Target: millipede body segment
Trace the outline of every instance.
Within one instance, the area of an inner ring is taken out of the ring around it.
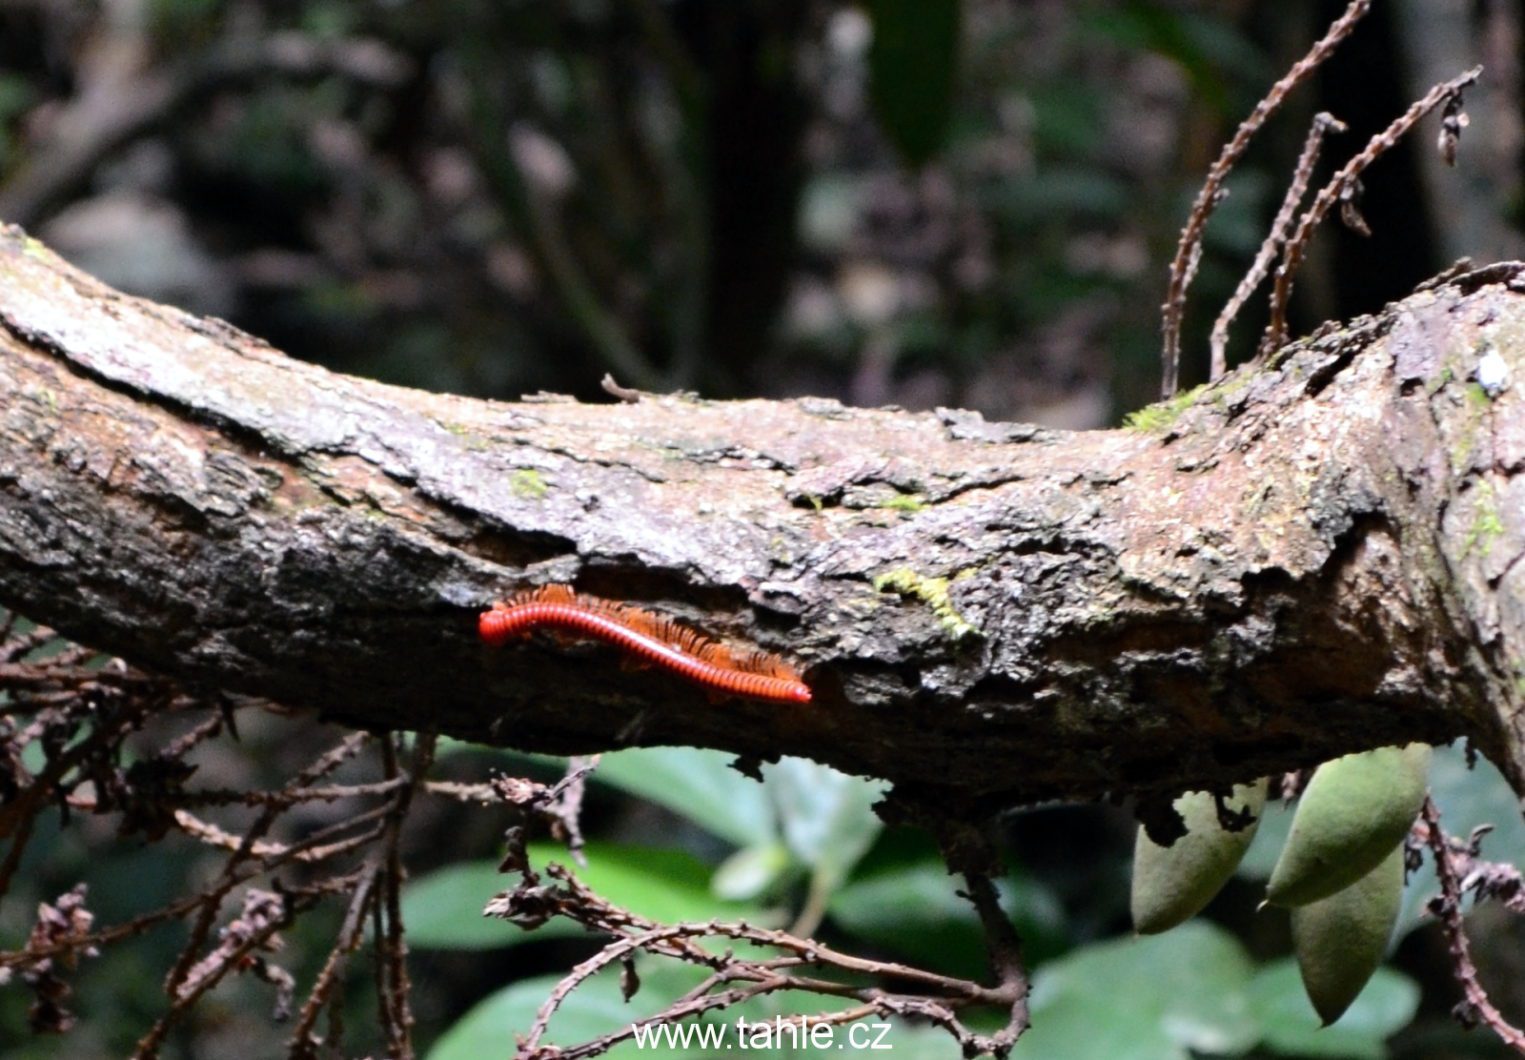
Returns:
[[[518,593],[507,601],[497,602],[479,617],[479,634],[483,641],[493,647],[542,627],[592,638],[617,646],[631,655],[721,694],[775,702],[809,703],[812,693],[796,670],[777,656],[757,650],[738,652],[664,616],[619,603],[577,593],[568,586],[553,584]]]

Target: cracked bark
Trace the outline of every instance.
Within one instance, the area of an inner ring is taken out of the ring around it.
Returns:
[[[972,413],[850,409],[823,399],[715,403],[678,395],[603,406],[546,396],[506,405],[381,386],[292,361],[227,325],[124,296],[69,267],[17,229],[0,235],[0,602],[86,643],[198,685],[269,697],[361,727],[424,729],[525,749],[574,754],[639,743],[712,746],[752,759],[794,753],[893,781],[901,798],[960,812],[1126,791],[1157,798],[1192,785],[1242,780],[1374,745],[1467,736],[1525,788],[1520,706],[1525,679],[1525,408],[1525,265],[1496,265],[1423,290],[1378,315],[1333,328],[1156,411],[1151,427],[1074,434],[984,421]],[[808,709],[708,699],[663,673],[625,671],[607,647],[534,641],[490,653],[474,637],[476,612],[514,587],[551,580],[672,613],[716,634],[769,647],[802,664],[817,694]],[[908,589],[948,581],[948,608],[884,584]]]

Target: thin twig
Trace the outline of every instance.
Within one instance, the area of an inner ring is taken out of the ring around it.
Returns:
[[[711,921],[669,926],[678,929],[673,938],[702,937],[726,937],[795,953],[813,964],[827,964],[847,971],[891,977],[921,984],[950,995],[988,1004],[1003,1004],[1006,998],[1002,991],[912,966],[860,957],[835,950],[812,939],[803,939],[781,930],[762,928],[742,922]],[[553,863],[546,867],[546,874],[561,881],[566,887],[567,906],[560,912],[594,928],[627,938],[630,931],[646,934],[667,932],[668,928],[629,912],[612,906],[590,890],[563,866]]]
[[[596,754],[591,756],[574,756],[568,762],[566,773],[562,780],[552,789],[555,796],[553,803],[546,808],[553,813],[560,826],[560,833],[555,837],[565,842],[570,855],[578,865],[586,867],[587,862],[584,853],[585,840],[581,831],[580,816],[586,789],[586,779],[601,761],[601,755]]]
[[[1476,967],[1472,959],[1463,921],[1460,879],[1452,860],[1453,854],[1446,836],[1441,827],[1440,814],[1432,798],[1427,797],[1421,811],[1426,827],[1426,838],[1434,856],[1436,874],[1442,893],[1430,902],[1430,909],[1441,921],[1447,934],[1454,974],[1463,989],[1465,1000],[1456,1007],[1456,1015],[1466,1026],[1482,1021],[1507,1045],[1520,1055],[1525,1055],[1525,1034],[1508,1022],[1492,1003],[1478,978]]]
[[[315,1056],[318,1043],[312,1040],[312,1030],[337,985],[347,956],[355,952],[363,942],[365,923],[373,901],[379,866],[373,863],[361,870],[343,921],[332,948],[303,1006],[287,1046],[289,1055],[295,1058]],[[331,1038],[327,1044],[333,1049],[339,1044]]]
[[[200,744],[220,734],[224,724],[224,717],[220,714],[214,714],[157,751],[157,757],[170,760],[182,758]]]
[[[1457,100],[1465,88],[1477,80],[1483,70],[1479,66],[1433,88],[1384,130],[1371,138],[1363,150],[1347,162],[1323,188],[1303,215],[1295,232],[1284,248],[1270,302],[1270,320],[1259,352],[1263,355],[1275,350],[1285,342],[1287,333],[1285,316],[1294,278],[1315,228],[1348,190],[1355,187],[1360,174],[1385,152],[1390,149],[1424,117],[1438,106]]]
[[[424,788],[427,793],[464,802],[471,802],[485,805],[500,804],[506,801],[500,792],[490,783],[471,783],[433,780],[425,783]]]
[[[171,1006],[139,1041],[132,1055],[135,1060],[151,1060],[156,1057],[166,1035],[182,1015],[231,971],[244,967],[246,958],[268,945],[277,932],[290,925],[297,913],[316,903],[318,895],[273,895],[261,892],[246,899],[245,911],[229,928],[239,927],[244,930],[231,932],[226,944],[197,965],[175,994]]]
[[[85,739],[50,756],[44,769],[5,810],[7,818],[18,822],[11,837],[11,845],[0,867],[0,898],[6,894],[32,834],[38,815],[49,798],[55,797],[59,790],[58,782],[69,769],[121,740],[125,734],[139,723],[147,710],[146,702],[135,702],[124,707],[116,719],[111,719],[105,711],[96,712],[95,726]],[[81,697],[81,708],[88,704]]]
[[[313,837],[309,836],[300,847],[267,840],[257,840],[248,848],[254,856],[272,864],[287,862],[315,863],[330,859],[340,853],[355,849],[357,842],[353,836],[328,845],[310,846]],[[209,845],[232,851],[239,851],[248,837],[230,833],[181,809],[176,809],[173,814],[176,824],[191,837]],[[385,816],[391,812],[391,805],[382,805],[358,815],[348,817],[324,830],[324,835]],[[373,838],[381,834],[383,829],[379,828],[367,834]]]
[[[219,881],[209,890],[187,942],[166,980],[166,994],[175,998],[180,985],[193,963],[218,914],[222,898],[237,885],[237,867],[253,853],[253,846],[275,822],[284,807],[273,805],[265,808],[245,834],[240,845],[225,862]],[[320,757],[292,781],[291,787],[306,786],[336,768],[355,754],[370,737],[365,733],[352,733]]]
[[[166,793],[162,798],[178,806],[225,806],[234,805],[284,808],[303,803],[320,802],[330,803],[341,800],[391,794],[407,782],[399,777],[374,782],[283,788],[273,790],[203,789]],[[220,725],[223,720],[219,717],[216,721]]]
[[[1001,985],[990,987],[912,967],[853,956],[787,932],[717,921],[663,926],[606,902],[560,865],[552,863],[544,873],[564,884],[561,888],[544,887],[529,873],[516,891],[490,902],[489,912],[519,922],[541,922],[550,915],[567,915],[591,930],[617,935],[616,939],[568,973],[546,999],[514,1055],[524,1059],[555,1056],[564,1060],[598,1055],[632,1036],[638,1028],[687,1018],[731,1006],[758,995],[787,989],[855,999],[860,1005],[832,1016],[845,1022],[870,1014],[914,1016],[944,1026],[972,1056],[981,1051],[1005,1055],[1015,1034],[982,1037],[962,1025],[954,1012],[968,1005],[1001,1005],[1025,1014],[1026,975],[1003,974]],[[685,994],[660,1013],[598,1039],[570,1048],[539,1045],[550,1019],[576,988],[599,971],[625,963],[638,951],[675,958],[712,969],[702,986]],[[940,997],[893,994],[870,986],[787,973],[803,966],[829,966],[848,973],[899,979],[938,993]],[[785,951],[786,956],[760,961],[740,960],[729,952],[715,953],[697,943],[704,938],[727,938]]]
[[[94,933],[78,941],[84,944],[102,946],[140,934],[159,924],[182,917],[215,897],[226,893],[225,881],[220,879],[204,890],[128,921]],[[328,826],[285,848],[283,852],[256,860],[240,869],[233,882],[235,886],[280,867],[312,849],[323,847],[338,833],[376,820],[391,811],[389,806],[382,806]],[[0,951],[0,967],[23,966],[63,951],[64,946],[20,951]],[[378,826],[326,847],[333,856],[368,845],[381,836],[383,827]]]
[[[1188,289],[1200,258],[1202,234],[1208,219],[1222,198],[1222,187],[1230,171],[1247,148],[1251,138],[1283,101],[1288,93],[1327,59],[1369,9],[1371,0],[1352,0],[1340,18],[1330,26],[1324,37],[1277,82],[1242,123],[1208,172],[1181,235],[1171,267],[1166,299],[1162,306],[1162,397],[1173,397],[1178,387],[1181,324]]]
[[[197,817],[183,809],[176,809],[173,814],[176,824],[188,835],[207,845],[235,852],[245,846],[246,837],[228,832],[216,825]],[[248,847],[256,857],[270,857],[282,855],[288,851],[286,845],[274,841],[258,840]],[[307,852],[293,860],[304,862],[322,861],[325,855],[319,850]]]
[[[50,628],[40,625],[25,633],[21,634],[9,640],[0,647],[0,659],[9,663],[15,663],[46,643],[57,638],[58,634]]]
[[[991,964],[998,981],[1011,995],[1008,1026],[996,1034],[996,1040],[1009,1049],[1030,1025],[1028,1000],[1029,986],[1020,937],[999,903],[996,888],[988,876],[974,873],[965,873],[966,893],[978,913],[984,930]]]
[[[522,1043],[514,1054],[516,1060],[537,1060],[541,1057],[551,1060],[576,1060],[601,1055],[620,1043],[634,1037],[640,1029],[694,1018],[703,1014],[734,1006],[764,995],[791,987],[789,979],[776,979],[752,984],[676,1003],[659,1013],[633,1022],[621,1029],[572,1047],[549,1046],[541,1050]]]
[[[1226,371],[1226,350],[1229,328],[1246,301],[1268,274],[1272,264],[1285,241],[1298,207],[1306,194],[1326,134],[1330,132],[1345,132],[1348,126],[1327,112],[1320,112],[1314,119],[1295,167],[1293,177],[1267,236],[1232,296],[1225,304],[1213,327],[1210,340],[1211,358],[1210,378],[1217,381]]]
[[[414,1021],[410,1003],[410,984],[406,966],[407,949],[400,905],[400,892],[404,875],[400,851],[401,831],[415,790],[420,786],[433,760],[436,741],[431,733],[417,736],[412,764],[407,781],[397,794],[382,842],[385,867],[377,913],[385,913],[387,930],[384,936],[378,933],[378,946],[383,957],[384,976],[383,1005],[388,1011],[388,1046],[392,1056],[405,1060],[413,1055],[411,1029]],[[393,743],[394,737],[382,742],[387,779],[398,777],[398,764]]]

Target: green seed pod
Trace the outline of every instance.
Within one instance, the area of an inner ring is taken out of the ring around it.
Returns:
[[[1295,952],[1306,992],[1325,1026],[1337,1021],[1359,994],[1382,961],[1401,906],[1404,880],[1404,854],[1401,842],[1373,870],[1350,886],[1326,898],[1292,910],[1291,923]]]
[[[1349,886],[1375,868],[1407,834],[1424,800],[1431,750],[1426,744],[1410,744],[1403,748],[1386,747],[1325,762],[1316,771],[1300,801],[1287,839],[1268,884],[1266,902],[1293,907],[1315,902]]]
[[[1206,906],[1233,873],[1254,836],[1266,798],[1268,782],[1264,778],[1252,784],[1235,786],[1226,806],[1233,812],[1248,810],[1255,818],[1247,827],[1235,832],[1224,828],[1219,821],[1212,793],[1192,792],[1179,797],[1173,804],[1182,817],[1188,832],[1168,848],[1154,843],[1141,826],[1138,831],[1133,871],[1131,906],[1135,930],[1141,934],[1158,934],[1190,918]]]

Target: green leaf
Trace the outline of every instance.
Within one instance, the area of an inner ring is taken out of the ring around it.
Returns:
[[[792,863],[788,849],[781,841],[744,847],[726,860],[716,871],[711,882],[712,891],[719,897],[733,901],[746,901],[755,899],[776,886],[790,871]]]
[[[544,976],[525,980],[490,995],[471,1009],[438,1040],[428,1054],[428,1060],[476,1060],[481,1057],[511,1055],[516,1034],[522,1034],[532,1022],[538,1009],[559,981],[558,976]],[[552,1024],[555,1041],[572,1043],[590,1039],[617,1028],[627,1022],[617,979],[601,978],[586,984],[568,998]]]
[[[561,918],[553,919],[531,933],[503,919],[482,916],[482,908],[492,896],[513,886],[516,877],[498,872],[496,862],[479,861],[454,864],[407,882],[403,892],[401,909],[410,944],[417,948],[486,949],[532,941],[586,934],[580,925]]]
[[[1520,815],[1518,803],[1507,782],[1492,764],[1479,756],[1474,770],[1467,767],[1465,751],[1458,747],[1435,748],[1429,780],[1432,793],[1441,812],[1445,831],[1465,837],[1477,825],[1490,824],[1495,827],[1483,841],[1483,855],[1490,860],[1525,864],[1525,819]]]
[[[1221,928],[1198,920],[1158,936],[1113,941],[1087,946],[1038,970],[1031,999],[1034,1030],[1019,1040],[1014,1057],[1093,1056],[1185,1059],[1188,1050],[1212,1054],[1235,1054],[1251,1048],[1263,1034],[1250,1008],[1248,988],[1253,968],[1240,943]],[[1042,1030],[1053,1012],[1053,1029]]]
[[[846,1058],[877,1053],[912,1057],[916,1060],[957,1060],[963,1054],[954,1039],[942,1028],[890,1020],[881,1037],[880,1024],[887,1022],[876,1016],[868,1017],[855,1033],[844,1026],[836,1027],[829,1039],[820,1039],[823,1048],[815,1049],[786,1023],[800,1014],[822,1014],[847,1008],[842,999],[799,991],[785,991],[758,997],[728,1010],[723,1018],[734,1027],[736,1019],[744,1019],[748,1025],[769,1024],[760,1037],[751,1037],[753,1044],[742,1050],[735,1035],[727,1040],[732,1049],[712,1056],[799,1060],[836,1054]],[[780,1018],[787,1024],[782,1029],[776,1021]],[[772,1044],[772,1049],[757,1047]]]
[[[561,977],[545,976],[525,980],[492,994],[472,1008],[443,1035],[427,1055],[429,1060],[477,1060],[484,1057],[507,1057],[513,1054],[516,1034],[524,1034]],[[641,968],[642,989],[629,1004],[622,999],[617,971],[604,972],[573,990],[552,1019],[544,1043],[576,1045],[623,1028],[636,1019],[655,1013],[694,984],[692,976],[673,983],[660,982]],[[633,1058],[640,1056],[684,1057],[705,1055],[699,1050],[642,1050],[629,1040],[604,1055]]]
[[[851,882],[833,896],[827,910],[834,922],[849,934],[950,974],[978,977],[986,973],[985,937],[973,905],[957,893],[960,883],[940,861],[930,861],[877,874]],[[1063,933],[1063,911],[1054,895],[1040,883],[1021,877],[1010,877],[997,881],[1003,907],[1017,926],[1030,962],[1041,952],[1052,952]]]
[[[775,802],[783,838],[797,860],[810,867],[819,884],[828,891],[834,890],[876,839],[884,824],[871,808],[883,795],[887,787],[881,782],[867,781],[800,758],[785,758],[764,768],[765,786]]]
[[[1337,1022],[1321,1030],[1319,1018],[1306,997],[1295,961],[1289,957],[1266,965],[1256,974],[1249,988],[1253,1008],[1265,1030],[1265,1043],[1278,1053],[1293,1056],[1353,1058],[1379,1059],[1386,1056],[1385,1040],[1412,1021],[1419,1003],[1419,989],[1411,979],[1388,968],[1379,969],[1366,988]]]
[[[552,860],[568,865],[587,886],[612,903],[662,923],[707,920],[713,917],[763,919],[763,910],[721,901],[710,892],[710,867],[684,851],[596,842],[586,846],[587,868],[574,866],[565,849],[553,844],[532,844],[529,849],[531,861],[537,868]],[[403,914],[411,942],[419,946],[478,949],[585,933],[569,921],[554,919],[530,933],[503,921],[481,917],[482,907],[492,896],[515,885],[516,876],[497,872],[495,862],[473,862],[440,870],[411,883],[404,891]]]
[[[630,792],[673,811],[712,833],[739,846],[767,843],[777,838],[773,812],[760,784],[729,766],[734,757],[721,752],[686,748],[639,748],[605,754],[591,779]]]
[[[1190,1060],[1189,1054],[1169,1036],[1160,1024],[1158,1011],[1123,994],[1099,1005],[1094,999],[1066,996],[1046,1007],[1041,1014],[1034,1014],[1032,1026],[1018,1041],[1011,1054],[1012,1060],[1053,1060],[1057,1058],[1104,1057],[1108,1060]]]
[[[587,868],[572,865],[565,851],[552,845],[531,844],[532,865],[554,860],[567,865],[592,890],[614,904],[662,923],[756,916],[758,911],[720,900],[712,894],[710,886],[711,867],[685,851],[597,842],[586,846]]]
[[[869,52],[870,97],[882,129],[908,163],[917,167],[928,161],[944,142],[949,127],[958,60],[961,13],[961,0],[869,0],[868,8],[874,32]]]

